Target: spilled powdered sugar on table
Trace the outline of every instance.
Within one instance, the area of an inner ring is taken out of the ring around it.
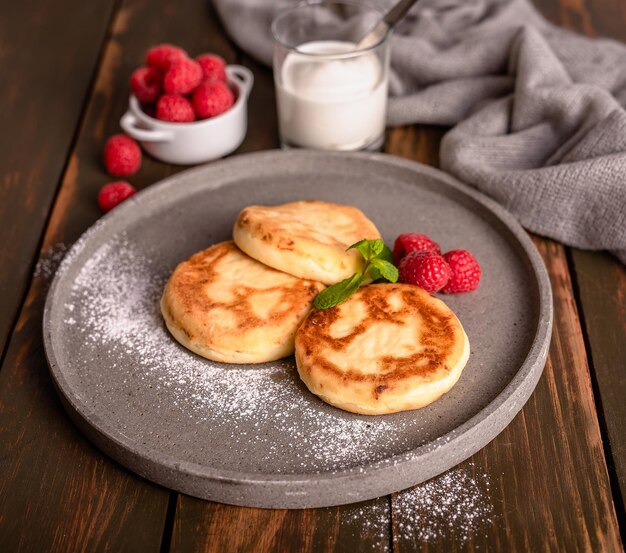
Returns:
[[[68,246],[66,244],[59,242],[48,248],[42,252],[37,262],[32,276],[36,278],[41,278],[45,280],[51,280],[66,254],[68,250]]]
[[[490,496],[492,486],[490,478],[472,461],[461,467],[452,469],[426,482],[393,495],[391,506],[386,502],[373,501],[346,507],[342,517],[342,524],[362,536],[367,536],[376,550],[389,551],[390,547],[388,537],[390,516],[393,524],[393,542],[433,543],[445,540],[463,544],[484,532],[496,519]]]
[[[474,463],[468,463],[462,468],[455,468],[415,487],[395,495],[392,511],[393,518],[397,521],[396,528],[397,536],[403,540],[419,542],[432,542],[450,537],[459,543],[464,543],[477,533],[485,528],[494,521],[493,508],[490,498],[491,481],[486,473],[480,471]]]

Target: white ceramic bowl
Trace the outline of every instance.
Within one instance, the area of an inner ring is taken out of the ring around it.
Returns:
[[[143,112],[135,96],[131,94],[128,111],[121,118],[120,125],[127,134],[138,141],[147,153],[164,162],[176,164],[195,164],[217,159],[234,151],[243,141],[247,128],[247,100],[253,84],[253,75],[249,69],[238,65],[231,65],[226,68],[228,83],[236,92],[236,101],[230,109],[221,115],[207,119],[190,123],[174,123],[161,121],[150,116]]]

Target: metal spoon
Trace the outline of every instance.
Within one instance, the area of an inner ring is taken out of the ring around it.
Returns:
[[[389,32],[407,13],[410,9],[418,0],[399,0],[383,17],[381,20],[356,43],[355,49],[359,50],[370,47],[380,42]]]

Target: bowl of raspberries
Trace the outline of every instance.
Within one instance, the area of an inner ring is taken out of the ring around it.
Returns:
[[[219,158],[235,150],[244,139],[247,128],[247,100],[253,84],[253,75],[249,69],[238,65],[227,65],[220,56],[208,53],[192,58],[180,47],[169,44],[161,44],[148,49],[145,60],[145,65],[136,69],[130,77],[131,93],[128,110],[122,117],[120,123],[125,132],[140,143],[144,150],[161,161],[177,164],[196,164]]]

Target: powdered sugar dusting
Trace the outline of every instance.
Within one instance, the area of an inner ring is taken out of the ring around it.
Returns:
[[[37,262],[33,275],[36,278],[40,277],[46,279],[51,279],[54,275],[60,264],[67,252],[68,248],[64,243],[57,243],[52,246],[43,252]]]
[[[386,498],[378,498],[380,499],[367,502],[348,505],[342,508],[341,519],[342,531],[347,532],[354,538],[358,538],[362,542],[369,542],[372,548],[376,551],[386,552],[391,551],[390,544],[390,512],[389,503]]]
[[[392,540],[403,549],[418,549],[420,544],[446,541],[461,545],[476,537],[495,521],[494,509],[490,498],[491,481],[488,475],[480,470],[475,463],[470,462],[462,467],[455,468],[414,487],[393,495],[391,509],[386,499],[381,498],[375,501],[346,506],[341,516],[342,527],[354,535],[366,540],[378,551],[389,551],[389,531],[393,533]],[[390,516],[393,524],[390,529]]]
[[[411,489],[399,493],[395,497],[392,509],[396,532],[394,539],[398,541],[432,542],[444,539],[451,539],[458,543],[464,543],[494,521],[493,506],[489,498],[491,483],[487,474],[479,472],[473,463],[469,463],[468,468],[455,468]]]
[[[370,543],[372,548],[377,551],[386,552],[391,551],[389,538],[390,528],[390,510],[388,501],[381,498],[377,500],[345,506],[341,514],[341,523],[344,531],[348,531],[353,537]]]
[[[276,363],[250,366],[223,365],[197,357],[178,345],[164,327],[158,303],[170,269],[160,267],[157,262],[123,237],[102,246],[83,266],[75,280],[69,301],[65,305],[64,322],[76,335],[81,357],[98,359],[104,374],[123,374],[123,367],[132,366],[133,370],[115,392],[118,397],[124,394],[135,397],[140,394],[148,409],[166,407],[170,420],[179,420],[186,427],[210,428],[209,440],[218,436],[242,456],[255,455],[255,463],[264,462],[276,472],[327,471],[353,467],[362,472],[361,465],[389,457],[389,452],[410,450],[406,429],[419,429],[420,417],[412,417],[404,421],[351,415],[327,406],[308,392],[295,373],[293,358]],[[144,430],[139,437],[147,443],[159,430]],[[99,386],[111,386],[106,378],[87,374]],[[168,438],[173,443],[183,438],[174,434]],[[130,402],[124,409],[134,409]],[[98,395],[92,401],[102,401]],[[137,431],[127,427],[126,432]]]

